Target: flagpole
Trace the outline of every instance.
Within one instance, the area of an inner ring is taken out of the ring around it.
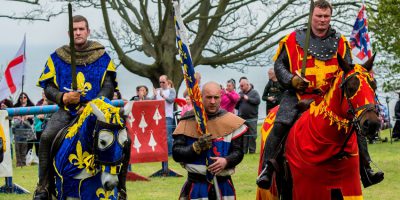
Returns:
[[[26,62],[26,32],[24,35],[24,41],[23,39],[24,44],[23,57],[24,62]],[[25,74],[24,76],[25,72],[25,66],[23,70],[22,81],[22,88],[21,93],[25,92],[24,91],[24,82]]]

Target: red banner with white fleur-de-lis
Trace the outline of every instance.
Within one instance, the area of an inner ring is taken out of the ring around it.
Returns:
[[[153,162],[168,161],[167,131],[165,117],[165,102],[161,100],[150,100],[148,101],[140,101],[134,102],[131,112],[126,120],[126,127],[132,141],[131,144],[131,150],[130,163],[138,163]]]

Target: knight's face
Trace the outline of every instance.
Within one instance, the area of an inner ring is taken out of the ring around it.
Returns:
[[[84,45],[87,41],[90,34],[90,30],[89,30],[85,21],[81,21],[79,22],[75,22],[73,23],[74,39],[75,46],[80,46]]]
[[[312,16],[312,24],[311,22],[312,30],[315,32],[323,32],[328,30],[330,25],[331,17],[331,10],[328,8],[322,9],[324,8],[315,7]]]

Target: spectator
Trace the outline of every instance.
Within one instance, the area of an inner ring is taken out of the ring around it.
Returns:
[[[129,100],[138,101],[144,100],[148,100],[151,99],[147,96],[148,94],[148,90],[147,86],[143,85],[140,85],[136,87],[136,94],[137,92],[136,96],[134,96]]]
[[[235,90],[236,88],[234,79],[231,79],[227,81],[226,89],[222,89],[221,92],[221,108],[229,112],[234,113],[235,106],[239,100],[241,98]]]
[[[285,90],[280,84],[277,79],[273,68],[270,68],[268,71],[269,80],[266,86],[265,87],[262,97],[262,101],[266,101],[266,113],[268,116],[269,111],[280,103],[282,96],[282,95]]]
[[[31,115],[27,115],[23,116],[17,116],[13,117],[13,132],[15,139],[15,144],[16,158],[17,160],[16,165],[17,167],[21,167],[26,165],[26,155],[28,151],[28,146],[27,142],[30,142],[34,135],[32,128],[33,122],[33,116]],[[27,107],[34,106],[34,105],[25,92],[22,92],[19,97],[17,103],[13,106],[16,107]]]
[[[168,151],[168,155],[172,155],[172,146],[173,140],[172,135],[172,131],[174,127],[174,117],[173,113],[174,107],[174,101],[176,97],[176,93],[175,89],[171,88],[170,83],[168,83],[168,77],[165,75],[160,75],[159,80],[160,88],[155,89],[154,87],[153,92],[153,99],[158,100],[165,100],[165,111],[166,119],[167,131]]]
[[[249,127],[245,134],[243,138],[243,150],[246,155],[248,152],[251,154],[255,153],[256,149],[257,127],[258,113],[258,109],[260,102],[260,97],[258,92],[251,87],[251,85],[247,79],[242,79],[240,82],[240,87],[241,91],[239,92],[240,98],[239,102],[235,105],[238,110],[238,116],[246,120],[245,124]]]
[[[7,108],[12,108],[13,106],[13,105],[12,101],[8,99],[3,99],[5,100],[2,100],[0,104],[1,106],[1,110],[5,110]]]
[[[41,135],[43,131],[45,116],[45,114],[38,114],[40,115],[35,115],[33,119],[34,131],[36,135],[36,140],[33,141],[33,143],[29,143],[28,146],[28,150],[31,149],[33,149],[33,146],[35,146],[35,152],[36,156],[38,156],[39,144]],[[47,99],[46,98],[44,92],[42,92],[42,97],[36,104],[36,106],[41,106],[48,105]]]
[[[127,100],[123,98],[121,93],[119,92],[121,91],[116,91],[118,90],[114,91],[113,98],[112,100],[120,100],[127,101]]]
[[[193,105],[191,100],[189,96],[187,95],[186,94],[185,101],[186,99],[186,104],[183,106],[182,107],[181,113],[180,114],[182,118],[186,112],[191,110],[193,109]]]
[[[400,91],[396,92],[399,94],[399,99],[396,103],[394,111],[395,115],[395,124],[393,129],[393,133],[392,137],[397,140],[400,139]]]

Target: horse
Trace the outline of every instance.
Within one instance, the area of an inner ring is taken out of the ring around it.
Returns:
[[[362,65],[351,65],[347,63],[338,55],[338,62],[341,69],[332,81],[332,85],[325,95],[320,103],[312,103],[309,109],[301,115],[290,130],[284,145],[285,149],[284,155],[291,177],[286,184],[279,185],[287,188],[276,188],[279,181],[276,176],[271,191],[284,191],[292,193],[294,199],[344,199],[349,198],[362,199],[361,185],[359,171],[359,160],[357,140],[357,134],[364,136],[373,136],[378,131],[380,122],[376,108],[375,92],[376,84],[369,72],[372,68],[374,56]],[[275,113],[271,113],[266,120],[269,130],[272,123],[270,119]],[[281,194],[273,193],[273,199],[277,199]],[[259,195],[257,199],[268,199]]]
[[[117,186],[118,184],[118,175],[123,164],[124,154],[123,150],[128,141],[128,137],[124,121],[122,115],[127,116],[131,110],[133,102],[129,102],[123,109],[118,108],[111,105],[111,101],[105,98],[99,98],[93,100],[87,104],[80,115],[68,126],[60,131],[58,135],[61,140],[56,139],[59,145],[53,144],[53,163],[55,182],[55,192],[57,199],[89,199],[93,200],[98,199],[118,199],[118,194]]]

